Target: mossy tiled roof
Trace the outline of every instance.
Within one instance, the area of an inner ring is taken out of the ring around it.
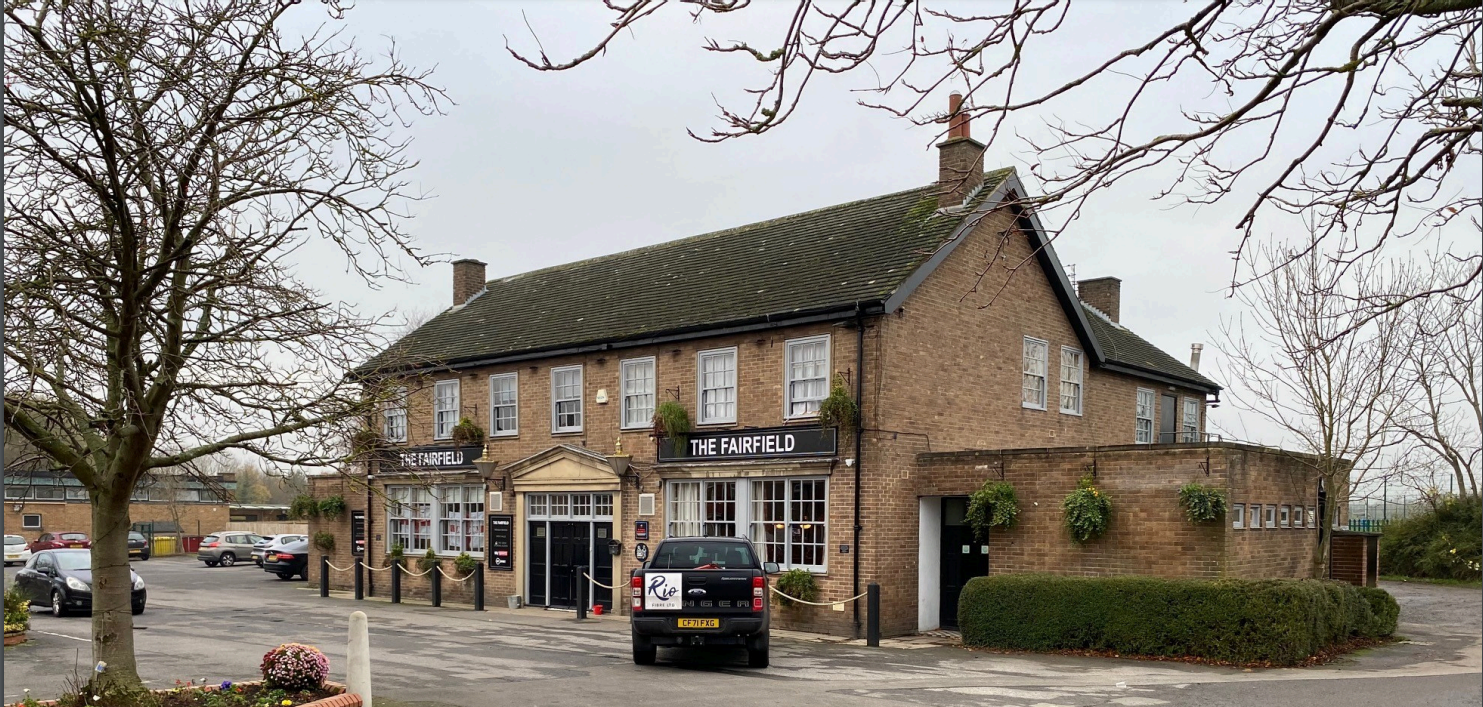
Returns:
[[[883,301],[951,235],[967,213],[944,214],[937,210],[936,185],[928,186],[488,281],[484,293],[435,317],[392,347],[401,360],[448,364],[710,328],[769,318],[776,319]],[[1013,171],[1006,169],[987,173],[978,198],[986,196]],[[367,366],[391,362],[385,353]]]
[[[1101,347],[1104,358],[1108,361],[1193,383],[1201,384],[1219,390],[1219,385],[1126,328],[1112,322],[1101,312],[1095,308],[1082,303],[1093,335]]]

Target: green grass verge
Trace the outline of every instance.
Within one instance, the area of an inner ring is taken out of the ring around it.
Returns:
[[[1483,580],[1464,580],[1443,578],[1411,577],[1399,575],[1380,575],[1379,580],[1407,583],[1419,583],[1475,589],[1483,589]]]

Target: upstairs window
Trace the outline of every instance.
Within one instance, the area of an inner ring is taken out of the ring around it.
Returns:
[[[496,437],[518,435],[518,373],[512,372],[490,376],[490,435]]]
[[[1022,407],[1042,410],[1046,409],[1046,383],[1048,342],[1030,337],[1023,337],[1023,386]]]
[[[434,392],[434,439],[439,440],[451,439],[453,428],[457,425],[459,416],[459,380],[448,380],[436,382]]]
[[[1154,423],[1155,391],[1139,388],[1137,392],[1135,411],[1135,442],[1141,444],[1152,444],[1154,439]]]
[[[552,369],[552,405],[553,433],[578,432],[583,430],[582,367],[578,365]]]
[[[785,410],[787,419],[810,417],[817,414],[822,400],[828,395],[829,379],[829,339],[828,335],[790,341],[786,342],[786,364]]]
[[[650,357],[622,361],[620,368],[620,379],[622,420],[621,427],[625,429],[636,429],[643,428],[651,424],[654,415],[656,391],[655,358]]]
[[[1083,352],[1067,347],[1061,347],[1060,413],[1082,415],[1083,369]]]
[[[736,386],[737,372],[736,368],[737,352],[735,348],[703,351],[698,354],[699,424],[735,423],[737,393]]]
[[[1193,397],[1184,397],[1182,401],[1183,407],[1181,434],[1181,441],[1191,443],[1199,441],[1199,428],[1200,400]]]
[[[382,434],[387,442],[407,442],[407,434],[406,387],[394,389],[390,398],[383,406],[382,413]]]

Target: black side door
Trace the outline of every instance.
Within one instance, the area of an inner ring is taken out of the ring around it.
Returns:
[[[527,561],[528,565],[528,592],[527,603],[536,606],[546,606],[548,599],[546,590],[548,571],[547,563],[548,525],[547,521],[531,521],[528,525]]]
[[[1162,394],[1160,401],[1160,429],[1158,443],[1174,443],[1178,441],[1177,432],[1177,399],[1174,395]]]
[[[551,522],[550,563],[550,607],[576,608],[578,601],[578,581],[586,581],[580,574],[578,567],[590,565],[591,542],[588,535],[590,526],[588,522]]]
[[[593,566],[589,573],[595,579],[606,584],[612,584],[613,557],[608,546],[612,536],[612,524],[608,522],[595,522],[593,525],[595,537],[592,544]],[[591,587],[594,605],[601,605],[606,613],[612,613],[612,591],[592,583]]]
[[[962,589],[971,578],[988,575],[988,555],[984,552],[985,544],[978,542],[971,527],[966,523],[967,497],[949,497],[942,500],[942,520],[940,554],[940,626],[946,629],[956,629],[958,625],[958,603]]]

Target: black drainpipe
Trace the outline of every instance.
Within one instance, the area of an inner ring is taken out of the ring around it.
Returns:
[[[372,543],[371,538],[373,500],[374,496],[372,488],[373,475],[371,471],[374,462],[368,458],[367,463],[366,486],[366,502],[364,526],[363,533],[364,551],[361,557],[361,561],[367,561],[371,556]],[[366,590],[368,595],[374,595],[374,573],[366,571]],[[353,539],[352,540],[352,553],[354,552]]]
[[[853,557],[852,596],[858,596],[860,592],[860,540],[863,527],[861,523],[861,473],[862,461],[861,457],[863,424],[863,362],[864,330],[863,313],[857,301],[856,307],[857,345],[856,386],[857,418],[854,434],[854,468],[853,509],[854,514],[853,535]],[[861,631],[860,603],[858,599],[852,602],[854,631],[854,638],[860,638]]]

